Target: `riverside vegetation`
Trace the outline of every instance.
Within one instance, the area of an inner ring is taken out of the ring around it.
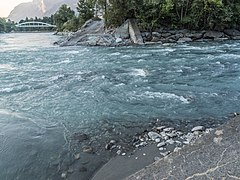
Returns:
[[[212,0],[183,0],[179,1],[173,0],[149,1],[139,0],[126,1],[126,0],[117,1],[113,0],[109,1],[100,1],[80,0],[77,6],[78,16],[66,5],[62,5],[58,11],[54,14],[54,21],[57,26],[57,31],[77,31],[77,33],[70,34],[68,37],[55,43],[61,46],[86,45],[95,46],[118,46],[136,44],[168,43],[198,41],[216,40],[221,41],[231,39],[236,40],[240,39],[239,23],[240,21],[240,2],[236,1]]]
[[[14,22],[10,21],[11,20],[7,20],[4,18],[0,18],[0,33],[2,33],[6,32],[7,33],[12,31],[16,29],[15,28]]]
[[[215,30],[220,31],[231,28],[239,29],[240,19],[240,4],[239,0],[133,0],[129,1],[127,0],[108,0],[110,1],[102,0],[79,0],[77,7],[78,15],[76,16],[73,10],[72,10],[66,5],[62,5],[58,11],[54,14],[54,20],[58,31],[62,31],[66,30],[73,31],[77,31],[84,23],[86,21],[91,18],[97,18],[98,14],[102,14],[105,20],[105,27],[118,27],[127,19],[132,18],[136,18],[141,31],[147,31],[152,32],[161,27],[169,29],[178,29],[201,30]]]

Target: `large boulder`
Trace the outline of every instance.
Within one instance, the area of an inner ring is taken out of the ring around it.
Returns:
[[[63,42],[61,42],[57,43],[61,46],[67,46],[84,45],[96,45],[99,37],[95,35],[104,34],[104,24],[103,20],[98,20],[96,21],[91,19],[87,21],[86,22],[83,26],[82,26],[80,30],[66,38]]]
[[[190,38],[184,37],[186,38],[178,38],[180,39],[176,42],[181,43],[188,42],[192,42],[192,39]]]
[[[240,36],[234,36],[230,38],[234,39],[232,40],[240,40]]]
[[[224,31],[225,35],[226,33],[227,35],[232,37],[233,36],[240,36],[240,31],[239,31],[235,29],[225,29]]]
[[[115,34],[114,34],[116,38],[127,39],[130,37],[129,30],[129,20],[126,21],[119,27],[115,30]]]
[[[79,40],[76,45],[93,46],[110,46],[115,45],[115,39],[112,35],[108,34],[88,34],[81,36],[83,38],[79,39]]]
[[[136,19],[129,19],[129,32],[130,38],[134,44],[143,44],[143,39],[141,33],[137,24],[137,23]]]
[[[207,31],[204,35],[203,37],[206,39],[215,39],[224,37],[224,33],[223,32],[213,31]]]
[[[201,32],[194,32],[190,33],[184,34],[186,35],[184,36],[190,38],[194,40],[201,39],[203,37],[203,33]]]

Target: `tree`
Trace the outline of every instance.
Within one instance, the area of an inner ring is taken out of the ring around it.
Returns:
[[[105,24],[108,27],[115,27],[119,26],[128,18],[128,14],[131,6],[130,5],[131,2],[127,0],[111,0],[109,5],[107,6],[106,11],[104,17],[106,19]]]
[[[0,18],[0,32],[7,32],[7,33],[15,30],[16,28],[14,22],[9,20],[3,19],[5,18]]]
[[[92,4],[89,2],[85,0],[79,0],[78,4],[77,5],[77,10],[79,13],[79,17],[80,25],[82,25],[88,20],[94,17],[94,11],[93,4]]]
[[[56,24],[57,28],[58,31],[62,31],[64,30],[64,26],[63,25],[67,22],[71,20],[75,15],[73,14],[75,14],[73,10],[65,4],[63,5],[59,8],[59,9],[54,15],[53,20],[54,18],[54,23]]]
[[[3,20],[4,19],[0,19],[0,33],[3,32],[5,32],[5,24]]]
[[[70,20],[68,20],[65,24],[64,22],[63,28],[64,30],[73,31],[74,32],[78,30],[79,24],[79,19],[75,16]]]
[[[159,10],[160,4],[156,3],[144,3],[142,7],[140,8],[138,12],[137,17],[139,19],[139,23],[142,29],[152,32],[157,26],[159,23],[159,19],[160,21],[161,14]]]
[[[224,6],[223,2],[220,0],[194,0],[192,4],[191,11],[191,21],[192,25],[191,28],[194,29],[208,29],[212,30],[217,29],[223,29],[228,27],[231,21],[232,15],[231,10],[226,6]]]

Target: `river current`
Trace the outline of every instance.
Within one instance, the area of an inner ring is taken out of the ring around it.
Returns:
[[[114,47],[60,47],[52,45],[59,37],[46,33],[17,33],[15,34],[0,34],[0,170],[0,179],[55,179],[59,179],[63,172],[69,171],[70,179],[87,179],[105,161],[108,154],[103,155],[97,151],[95,155],[81,153],[80,148],[83,147],[71,139],[72,134],[80,132],[90,135],[89,144],[98,149],[103,149],[106,142],[112,138],[125,137],[126,133],[132,134],[126,129],[136,126],[145,126],[153,119],[157,118],[171,121],[186,120],[189,124],[204,119],[204,124],[207,120],[225,122],[230,114],[240,110],[240,41],[212,42],[198,42],[187,44],[171,44],[147,46]],[[77,164],[74,160],[75,153],[80,153],[81,160]]]

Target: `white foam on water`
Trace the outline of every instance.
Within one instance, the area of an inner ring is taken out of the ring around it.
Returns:
[[[183,73],[183,70],[181,69],[179,69],[175,72],[182,73]]]
[[[9,115],[13,113],[8,110],[4,109],[0,109],[0,114],[2,114]]]
[[[14,68],[9,64],[0,64],[0,69],[10,70],[14,70],[16,68]]]
[[[221,58],[226,59],[239,59],[240,57],[240,55],[238,54],[230,54],[224,53],[226,54],[221,54],[215,57],[217,59]]]
[[[23,117],[20,113],[9,111],[11,110],[4,109],[0,109],[0,116],[1,114],[4,115],[9,115],[21,118],[23,118]]]
[[[147,95],[163,99],[175,99],[180,101],[184,103],[189,103],[189,101],[185,98],[183,96],[179,96],[175,94],[169,93],[153,92],[151,92],[147,91],[146,93]]]
[[[124,83],[119,83],[121,84],[114,85],[117,87],[126,85]]]
[[[146,60],[144,59],[139,59],[138,62],[144,62]]]
[[[124,58],[128,58],[132,56],[129,55],[124,55],[120,57]]]
[[[16,93],[26,91],[26,90],[30,90],[32,87],[29,85],[22,85],[20,86],[10,87],[4,88],[0,88],[0,93]]]
[[[59,74],[61,75],[53,76],[49,79],[51,80],[49,81],[55,81],[61,78],[64,78],[64,74]]]
[[[147,70],[141,69],[133,69],[133,71],[129,74],[133,76],[138,76],[145,77],[149,74]]]
[[[148,53],[144,53],[146,54],[138,54],[135,56],[139,58],[143,57],[147,57],[151,54]]]
[[[117,56],[121,54],[120,52],[117,52],[109,54],[111,56]]]
[[[179,101],[185,104],[189,104],[189,103],[188,99],[182,96],[178,96],[178,95],[172,93],[158,92],[153,92],[147,91],[142,94],[140,95],[135,95],[135,97],[144,98],[157,99],[155,98],[164,99],[162,100],[167,99]]]
[[[70,54],[78,54],[79,52],[80,51],[73,50],[72,51],[68,51],[65,53]]]
[[[15,89],[11,88],[1,88],[0,91],[0,93],[9,93],[13,91]]]
[[[210,93],[211,98],[212,97],[216,97],[219,96],[218,93]]]
[[[67,64],[71,62],[70,59],[66,59],[62,61],[56,64]]]

